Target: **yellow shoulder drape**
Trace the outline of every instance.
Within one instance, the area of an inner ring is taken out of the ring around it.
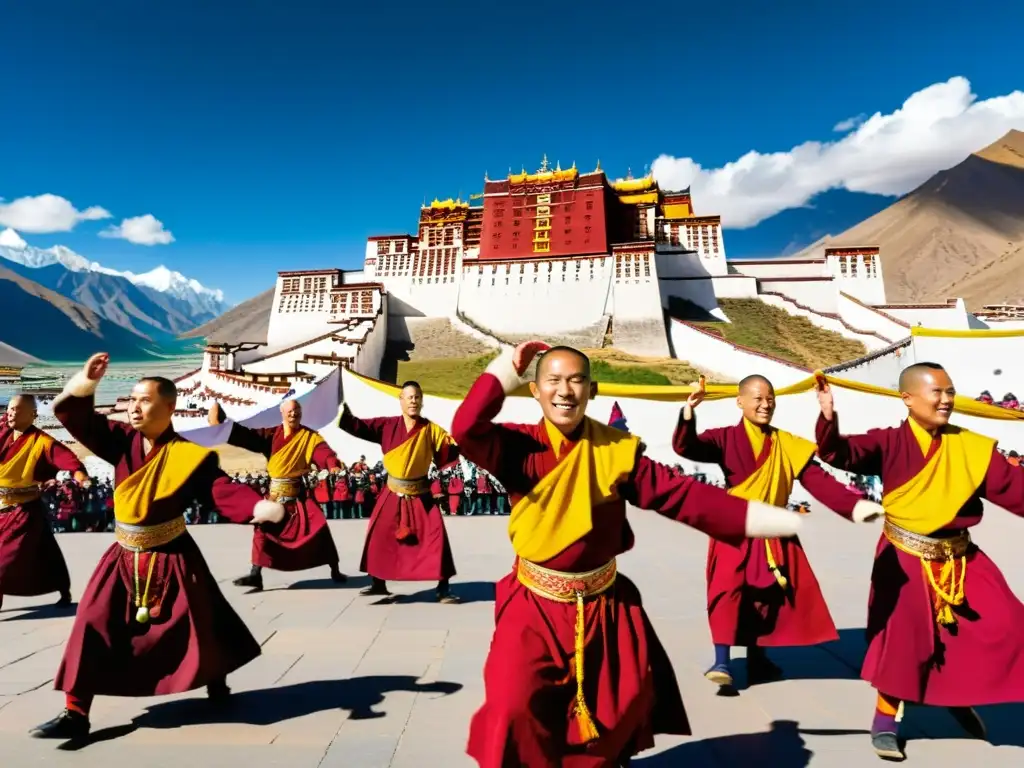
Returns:
[[[307,472],[312,461],[314,451],[324,440],[316,431],[304,428],[295,434],[277,451],[272,454],[268,461],[268,474],[274,478],[293,478],[301,476]]]
[[[212,451],[180,438],[175,438],[162,445],[145,464],[119,483],[114,490],[114,513],[117,521],[132,525],[145,524],[152,501],[170,497],[181,488]]]
[[[53,438],[40,431],[33,431],[24,441],[16,453],[0,465],[0,487],[11,488],[29,488],[37,484],[34,475],[36,465],[46,449],[53,443]]]

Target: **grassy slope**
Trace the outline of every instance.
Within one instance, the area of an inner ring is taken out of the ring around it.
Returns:
[[[785,311],[756,299],[720,299],[719,304],[732,323],[701,321],[693,324],[715,333],[729,341],[813,369],[830,366],[866,355],[867,351],[862,343],[845,338],[836,333],[819,328],[805,318],[792,316]]]

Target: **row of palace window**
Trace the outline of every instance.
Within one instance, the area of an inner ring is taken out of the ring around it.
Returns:
[[[513,219],[518,219],[522,217],[524,208],[515,206],[512,210]],[[562,212],[566,214],[572,213],[574,208],[574,203],[566,203],[562,205]],[[505,209],[501,207],[497,207],[494,212],[496,218],[503,218],[505,213]],[[593,200],[587,200],[585,203],[585,210],[593,210]],[[558,202],[543,204],[545,205],[558,205]],[[518,225],[519,221],[514,221],[514,225]]]
[[[534,242],[535,252],[550,252],[550,240]],[[570,239],[566,239],[563,244],[570,247],[574,245],[574,241]],[[514,241],[511,245],[512,250],[517,250],[519,243]],[[590,238],[588,237],[583,240],[583,245],[590,245]],[[492,247],[493,250],[497,250],[500,248],[500,244],[494,243]],[[518,235],[518,233],[514,233],[514,237]]]
[[[313,297],[306,295],[300,295],[282,296],[278,306],[278,312],[307,312],[322,311],[324,308],[324,299],[326,292]]]
[[[329,288],[327,276],[314,276],[312,277],[295,277],[282,279],[282,294],[302,294],[325,293]]]
[[[840,256],[840,264],[841,276],[846,277],[858,277],[858,264],[857,257],[853,256]],[[860,275],[862,277],[878,277],[877,261],[871,256],[863,257],[863,268]]]
[[[377,256],[384,256],[393,252],[397,254],[401,254],[405,253],[406,247],[406,240],[400,240],[390,241],[386,240],[377,241]]]
[[[616,278],[630,278],[635,277],[639,279],[641,264],[643,268],[643,277],[650,277],[650,257],[646,254],[625,254],[616,256]]]
[[[518,240],[521,232],[517,230],[512,232],[512,240]],[[492,233],[492,240],[500,240],[502,233],[500,232]],[[591,233],[592,227],[588,225],[584,227],[584,233],[588,235]],[[573,231],[571,228],[566,228],[562,231],[564,235],[571,235]]]
[[[332,295],[331,313],[336,314],[346,314],[351,313],[370,314],[374,313],[373,290],[363,290],[358,292],[350,291]]]
[[[436,275],[447,274],[453,272],[456,260],[456,248],[439,248],[432,251],[418,253],[413,256],[411,273],[421,275],[431,274]],[[408,257],[403,258],[400,263],[396,257],[393,264],[391,257],[386,257],[379,269],[379,274],[385,277],[406,276],[409,265]]]

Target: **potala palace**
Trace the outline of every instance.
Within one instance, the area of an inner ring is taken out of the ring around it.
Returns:
[[[781,385],[807,377],[807,369],[733,344],[676,316],[675,307],[694,305],[728,323],[718,299],[755,298],[864,344],[870,355],[834,368],[844,377],[892,387],[901,368],[916,359],[937,359],[952,368],[960,391],[968,393],[991,387],[994,376],[1018,386],[1023,336],[1006,333],[1024,327],[1011,313],[972,315],[958,298],[942,304],[888,305],[877,246],[812,249],[793,258],[728,259],[719,215],[697,215],[689,190],[663,191],[652,177],[610,180],[599,167],[589,172],[549,167],[546,158],[538,171],[485,180],[483,193],[470,200],[436,200],[421,208],[416,233],[368,237],[363,268],[279,272],[267,338],[208,344],[201,368],[178,381],[191,409],[201,409],[212,399],[234,403],[244,413],[258,411],[288,393],[307,391],[339,368],[378,378],[387,341],[410,340],[418,323],[447,319],[454,328],[494,348],[529,337],[556,339],[585,348],[600,347],[610,335],[614,347],[636,355],[677,357],[732,382],[752,372],[764,373]],[[950,339],[960,336],[991,339],[991,358]]]

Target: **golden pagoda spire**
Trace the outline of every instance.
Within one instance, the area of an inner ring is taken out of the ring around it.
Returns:
[[[542,162],[541,166],[538,172],[543,173],[549,172],[550,168],[549,167],[549,162],[546,153],[543,154]]]
[[[556,161],[556,166],[555,171],[557,172],[561,172],[560,161]]]
[[[626,180],[632,180],[633,178],[631,167],[627,167],[627,171]]]
[[[596,167],[595,172],[599,172],[602,170],[601,167],[600,159],[598,158]]]

